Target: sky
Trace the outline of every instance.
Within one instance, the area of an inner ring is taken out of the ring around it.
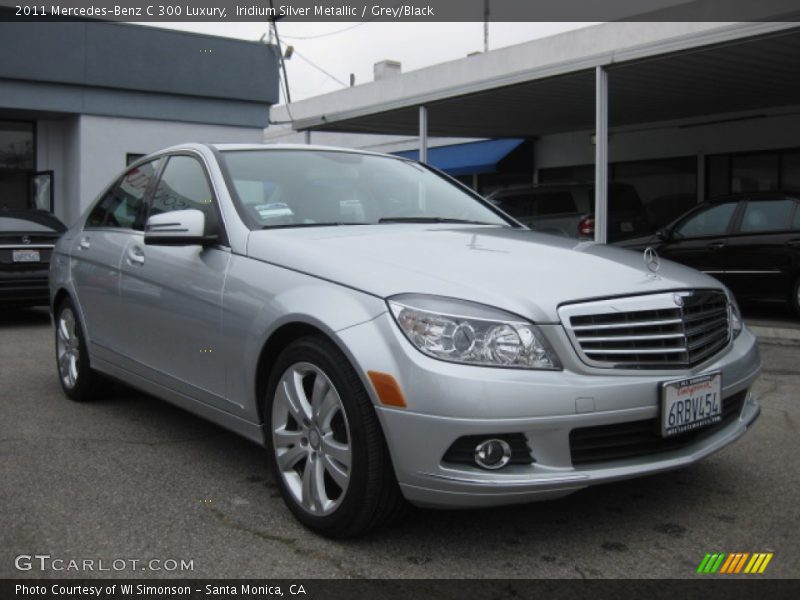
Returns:
[[[460,23],[314,22],[290,22],[278,21],[278,32],[283,46],[292,45],[296,52],[286,63],[292,102],[341,89],[349,84],[350,74],[354,73],[356,85],[373,81],[373,64],[386,59],[400,61],[405,72],[464,57],[471,52],[482,51],[484,45],[483,22]],[[520,23],[489,23],[489,50],[504,47],[590,25],[594,23],[569,23],[524,22]],[[157,23],[159,27],[170,27],[183,30],[256,41],[268,32],[267,23]]]

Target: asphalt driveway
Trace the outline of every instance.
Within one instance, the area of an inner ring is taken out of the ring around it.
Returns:
[[[81,577],[86,576],[330,578],[523,577],[692,577],[706,552],[775,552],[764,577],[800,577],[800,406],[800,345],[761,345],[765,371],[755,387],[763,402],[762,416],[752,431],[733,446],[686,470],[586,490],[559,501],[482,511],[414,511],[399,524],[356,541],[336,542],[316,537],[294,521],[280,499],[260,448],[175,407],[117,385],[103,402],[79,405],[66,399],[59,388],[53,356],[51,327],[45,310],[0,311],[0,577]],[[87,560],[125,567],[108,571],[16,569],[16,556],[42,554],[66,561]],[[191,561],[192,569],[166,571],[172,561]],[[149,568],[153,558],[161,570]]]

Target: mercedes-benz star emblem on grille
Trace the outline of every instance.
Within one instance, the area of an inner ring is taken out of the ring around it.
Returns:
[[[651,247],[647,247],[644,251],[643,258],[645,266],[653,273],[655,273],[659,270],[660,266],[660,260],[658,255],[655,250]]]
[[[29,236],[25,235],[27,236],[22,236],[21,241],[24,244],[30,244],[31,240]]]
[[[685,306],[684,305],[684,297],[679,294],[674,294],[673,296],[673,300],[676,306],[681,307]]]

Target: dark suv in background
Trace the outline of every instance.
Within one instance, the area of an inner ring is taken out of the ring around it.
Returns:
[[[590,184],[546,184],[542,185],[510,187],[494,192],[488,196],[489,200],[501,209],[532,229],[571,237],[594,238],[594,186]],[[645,235],[653,231],[651,221],[635,188],[629,184],[611,183],[608,188],[609,219],[607,232],[609,242],[617,241]]]
[[[788,301],[800,316],[800,195],[796,192],[759,192],[737,194],[708,200],[698,205],[653,235],[621,242],[620,246],[638,250],[652,245],[662,257],[690,266],[714,276],[727,285],[739,300],[762,299]]]

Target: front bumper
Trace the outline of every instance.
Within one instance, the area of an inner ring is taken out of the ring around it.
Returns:
[[[8,270],[0,270],[0,303],[6,304],[33,305],[47,305],[49,298],[49,290],[48,271],[46,267],[44,269]]]
[[[367,381],[388,444],[398,480],[405,497],[416,505],[446,507],[475,507],[517,503],[560,497],[591,485],[681,468],[714,453],[739,438],[761,413],[757,399],[748,391],[761,369],[755,337],[747,329],[719,355],[694,369],[677,372],[637,372],[590,368],[579,362],[561,325],[540,326],[564,363],[564,370],[551,372],[477,367],[448,363],[423,356],[403,337],[389,315],[385,315],[338,333],[362,373],[372,370],[388,373],[397,379],[408,407],[400,409],[383,406]],[[570,448],[570,432],[574,429],[658,418],[660,383],[711,371],[722,372],[723,400],[738,394],[746,395],[741,410],[727,422],[675,449],[622,459],[573,465]],[[524,433],[534,461],[531,465],[513,464],[494,472],[474,466],[446,463],[442,459],[450,446],[461,436],[510,434]]]

